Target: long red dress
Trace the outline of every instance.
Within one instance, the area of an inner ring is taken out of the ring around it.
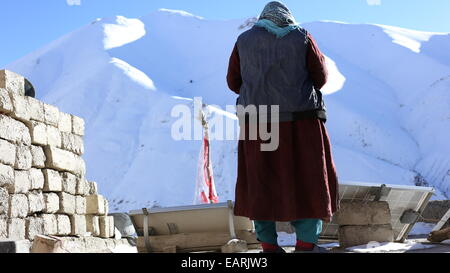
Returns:
[[[271,152],[261,151],[261,140],[240,140],[238,146],[238,173],[235,196],[235,215],[248,217],[253,220],[280,221],[290,221],[309,218],[329,220],[339,207],[338,182],[336,171],[332,156],[330,141],[323,121],[317,118],[307,118],[299,120],[279,123],[279,146],[277,150]],[[320,90],[326,82],[327,74],[325,59],[311,35],[308,34],[309,44],[307,59],[308,71],[315,87]],[[239,53],[235,45],[231,56],[228,70],[227,81],[231,90],[238,94],[242,81],[240,70]],[[240,130],[248,130],[247,127]]]

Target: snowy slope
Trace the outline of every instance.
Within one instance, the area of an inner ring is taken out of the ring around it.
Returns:
[[[179,11],[162,10],[137,19],[119,17],[97,20],[22,58],[6,67],[28,77],[36,87],[39,98],[60,107],[63,111],[79,115],[86,119],[86,153],[84,157],[87,162],[89,179],[97,181],[104,194],[112,201],[114,209],[124,211],[149,206],[162,206],[192,204],[200,141],[176,141],[171,138],[171,125],[178,119],[170,116],[173,106],[180,104],[193,108],[193,97],[203,97],[203,102],[218,107],[210,107],[211,112],[233,122],[233,116],[218,109],[235,103],[236,96],[226,87],[225,78],[229,54],[245,20],[213,21]],[[450,106],[450,55],[446,49],[450,44],[450,34],[427,33],[379,25],[355,25],[332,22],[315,22],[304,25],[314,36],[326,55],[331,74],[329,84],[324,88],[330,119],[327,124],[334,146],[334,153],[341,181],[352,180],[397,184],[427,183],[438,188],[438,199],[450,195]],[[212,143],[212,156],[217,189],[221,200],[233,199],[236,170],[236,141],[216,141]]]

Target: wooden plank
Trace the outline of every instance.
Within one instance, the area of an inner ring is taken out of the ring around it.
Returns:
[[[230,240],[230,234],[225,232],[209,232],[205,233],[184,233],[171,235],[151,236],[149,238],[150,240],[151,252],[165,252],[166,249],[176,247],[177,251],[182,252],[207,251],[214,250],[218,250]],[[252,245],[259,244],[254,233],[247,231],[237,231],[237,237],[241,240],[247,241],[248,245]],[[146,250],[144,237],[138,237],[137,242],[137,247],[139,251]]]
[[[446,213],[441,220],[438,220],[438,222],[436,226],[434,227],[432,231],[437,231],[441,230],[450,218],[450,208]]]

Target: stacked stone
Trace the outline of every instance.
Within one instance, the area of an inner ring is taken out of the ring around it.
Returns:
[[[24,96],[24,78],[10,71],[0,70],[0,239],[21,240],[25,239],[33,240],[36,235],[79,236],[91,235],[96,237],[109,238],[114,235],[114,228],[113,217],[108,215],[108,201],[97,193],[97,183],[86,181],[85,161],[81,158],[84,152],[84,120],[76,116],[60,112],[57,107],[42,102],[36,99]]]
[[[381,243],[394,241],[394,234],[391,223],[391,215],[389,205],[386,201],[357,201],[343,200],[339,211],[336,216],[339,227],[339,239],[340,247],[344,248],[363,245],[373,242]]]

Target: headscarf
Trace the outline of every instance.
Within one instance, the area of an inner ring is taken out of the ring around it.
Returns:
[[[260,16],[258,21],[255,25],[259,27],[262,27],[279,38],[283,37],[293,30],[301,28],[296,22],[294,17],[288,7],[282,3],[278,1],[272,1],[267,4],[264,9]]]
[[[278,1],[272,1],[267,4],[261,14],[259,18],[260,20],[262,19],[266,19],[271,21],[280,27],[285,27],[289,25],[296,25],[296,22],[294,17],[288,7],[282,3]]]

